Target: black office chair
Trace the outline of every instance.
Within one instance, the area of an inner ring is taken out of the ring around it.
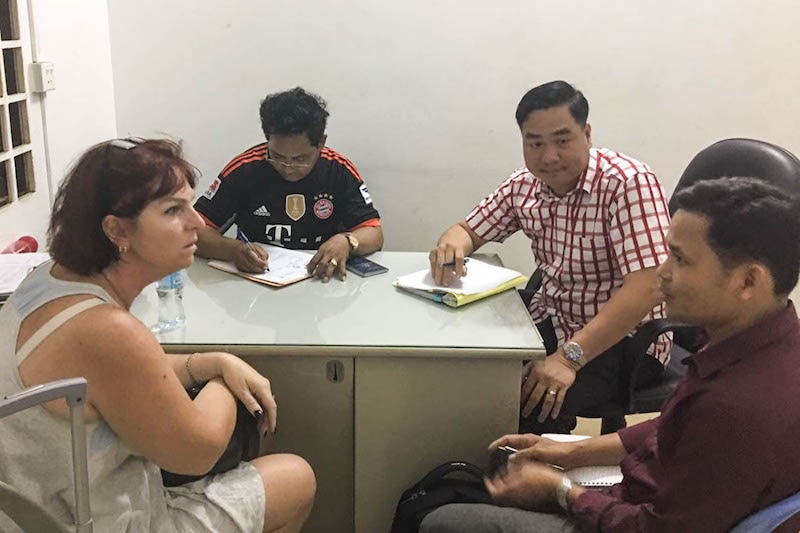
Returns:
[[[697,328],[667,319],[657,319],[644,324],[633,336],[627,349],[632,368],[630,376],[623,381],[618,401],[601,405],[576,415],[581,417],[602,419],[601,434],[611,433],[626,426],[625,415],[660,411],[663,403],[686,372],[686,365],[682,364],[683,359],[695,349],[699,332]],[[800,197],[800,160],[787,150],[766,142],[750,139],[735,138],[720,141],[702,150],[692,159],[675,187],[677,191],[704,179],[713,179],[721,177],[759,177],[788,192]],[[667,332],[673,332],[674,340],[670,361],[659,383],[641,388],[635,387],[637,373],[649,347],[658,336]],[[541,272],[537,269],[520,295],[527,305],[535,292],[540,289],[542,278]],[[670,201],[670,214],[674,213],[675,205]]]

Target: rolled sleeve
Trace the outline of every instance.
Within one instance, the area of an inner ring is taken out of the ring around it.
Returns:
[[[495,242],[501,242],[520,229],[520,221],[516,211],[515,198],[519,196],[518,188],[525,182],[524,178],[527,173],[521,170],[516,172],[502,183],[495,191],[483,199],[466,217],[467,224],[478,236],[485,240]]]

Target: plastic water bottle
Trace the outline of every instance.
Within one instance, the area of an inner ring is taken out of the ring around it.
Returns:
[[[184,325],[186,318],[182,300],[183,294],[183,271],[180,270],[160,279],[156,283],[156,289],[158,297],[158,322],[155,329],[159,332],[171,331]]]

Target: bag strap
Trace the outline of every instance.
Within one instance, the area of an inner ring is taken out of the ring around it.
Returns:
[[[415,489],[426,489],[442,478],[454,473],[465,473],[472,477],[482,481],[484,473],[481,469],[471,463],[455,461],[442,464],[431,471],[419,482],[415,485]]]
[[[17,365],[21,364],[28,355],[47,337],[60,326],[78,314],[82,312],[98,305],[105,304],[106,302],[96,297],[92,297],[81,301],[61,311],[52,317],[31,336],[20,348],[17,352]]]

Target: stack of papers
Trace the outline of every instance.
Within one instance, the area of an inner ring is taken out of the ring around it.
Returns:
[[[622,482],[623,477],[619,465],[602,465],[598,466],[591,466],[579,467],[565,471],[564,474],[573,482],[585,487],[600,487],[611,486]],[[559,442],[571,442],[578,441],[590,438],[589,436],[581,435],[557,434],[544,434],[541,436]]]
[[[527,281],[527,278],[517,271],[489,264],[470,257],[467,267],[467,276],[459,279],[449,286],[436,285],[429,268],[397,278],[393,285],[398,288],[419,296],[443,303],[451,307],[458,307],[466,304],[513,288]]]
[[[0,301],[4,301],[20,284],[29,273],[38,265],[50,259],[49,253],[21,253],[19,254],[0,254]]]
[[[268,253],[268,261],[269,271],[259,274],[240,272],[232,262],[213,260],[209,261],[208,265],[214,268],[240,276],[253,281],[275,287],[281,287],[312,277],[307,271],[306,267],[312,256],[310,252],[289,249],[261,243],[252,243],[261,247]]]

